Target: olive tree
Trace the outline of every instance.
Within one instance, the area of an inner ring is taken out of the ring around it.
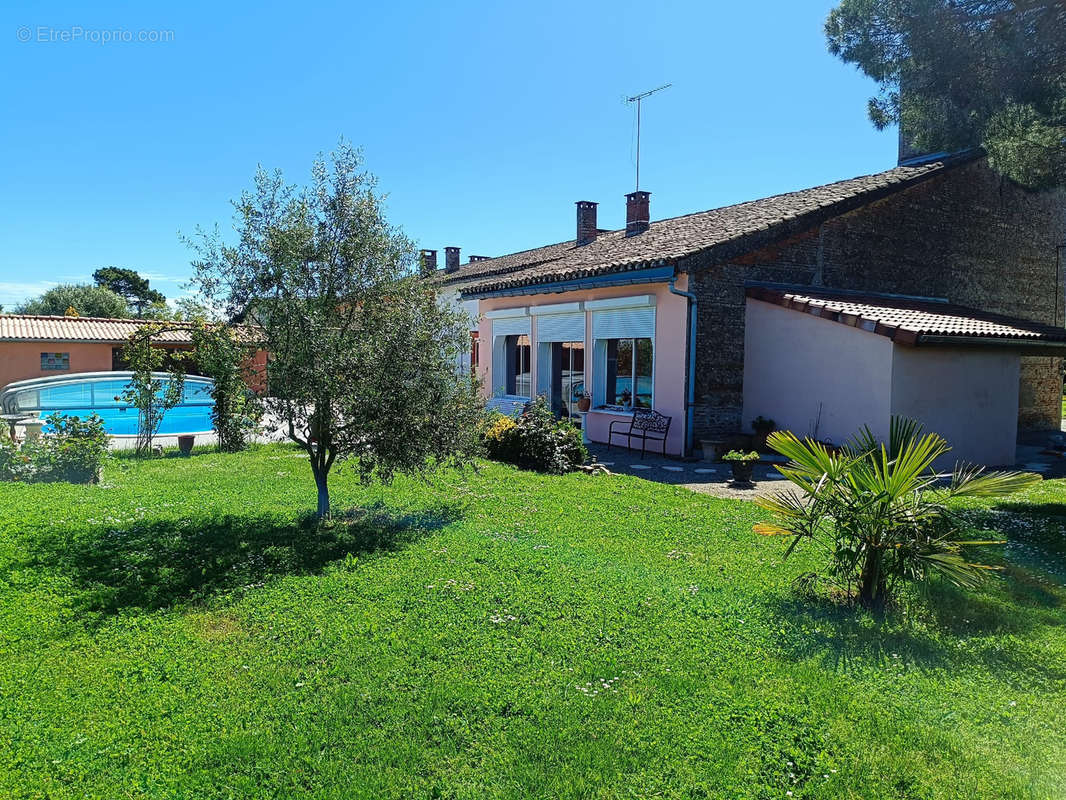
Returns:
[[[266,412],[307,454],[317,489],[319,518],[330,515],[329,475],[333,465],[350,459],[364,483],[374,477],[387,482],[397,473],[421,473],[443,463],[464,462],[474,451],[479,410],[475,384],[458,367],[468,342],[469,319],[441,302],[434,287],[417,276],[414,244],[386,219],[376,180],[363,169],[360,153],[343,142],[335,152],[315,160],[308,186],[286,185],[280,172],[257,171],[253,187],[235,202],[236,243],[224,243],[219,232],[202,232],[191,242],[200,256],[194,263],[197,284],[209,302],[259,328],[258,338],[268,354]]]

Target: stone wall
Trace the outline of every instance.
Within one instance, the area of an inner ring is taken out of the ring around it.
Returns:
[[[1057,246],[1066,243],[1066,191],[1031,193],[997,176],[980,160],[953,169],[867,206],[830,219],[814,229],[723,264],[710,253],[690,260],[691,287],[699,299],[695,421],[696,437],[738,431],[751,421],[741,420],[743,384],[744,290],[747,281],[766,281],[937,297],[981,309],[1059,325],[1064,323],[1064,290]],[[1061,404],[1061,358],[1029,357],[1021,361],[1019,430],[1058,430]]]

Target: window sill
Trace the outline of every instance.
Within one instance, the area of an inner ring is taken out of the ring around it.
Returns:
[[[617,416],[628,417],[633,416],[633,411],[620,408],[600,407],[594,407],[587,413],[593,413]]]

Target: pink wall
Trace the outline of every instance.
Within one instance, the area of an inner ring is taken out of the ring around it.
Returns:
[[[666,452],[678,455],[683,452],[685,417],[685,380],[687,337],[687,299],[670,292],[667,283],[657,283],[567,292],[482,299],[479,303],[479,336],[480,348],[478,374],[485,397],[492,396],[493,379],[491,375],[492,363],[492,320],[483,316],[486,312],[510,308],[517,308],[642,295],[654,295],[656,304],[653,379],[654,409],[672,418]],[[627,415],[593,409],[587,417],[589,438],[595,442],[606,442],[609,424],[612,420],[623,419]],[[592,311],[586,311],[585,364],[586,387],[595,397],[592,325]],[[537,318],[534,314],[531,318],[531,364],[534,388],[538,371]],[[677,282],[677,289],[686,290],[688,276],[682,275]],[[625,440],[616,436],[615,444]]]
[[[96,342],[7,342],[0,342],[0,389],[12,382],[38,377],[48,377],[81,372],[110,371],[112,367],[112,344]],[[40,356],[41,352],[62,352],[70,354],[70,369],[41,371],[40,366]]]

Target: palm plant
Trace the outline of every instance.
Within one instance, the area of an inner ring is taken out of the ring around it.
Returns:
[[[945,440],[935,433],[922,434],[921,425],[914,420],[896,417],[891,420],[889,443],[879,442],[867,428],[837,452],[811,439],[801,440],[789,431],[778,431],[769,436],[767,445],[790,460],[777,470],[795,487],[756,501],[775,515],[775,521],[754,526],[757,533],[792,537],[785,558],[805,539],[828,550],[831,576],[849,590],[855,585],[859,602],[867,608],[880,608],[900,581],[924,581],[936,573],[959,587],[974,588],[991,567],[967,561],[961,549],[966,545],[1003,543],[964,540],[965,524],[944,502],[953,497],[999,497],[1030,486],[1041,479],[1039,475],[1015,471],[989,472],[980,467],[957,465],[950,476],[936,472],[932,464],[951,449]]]

